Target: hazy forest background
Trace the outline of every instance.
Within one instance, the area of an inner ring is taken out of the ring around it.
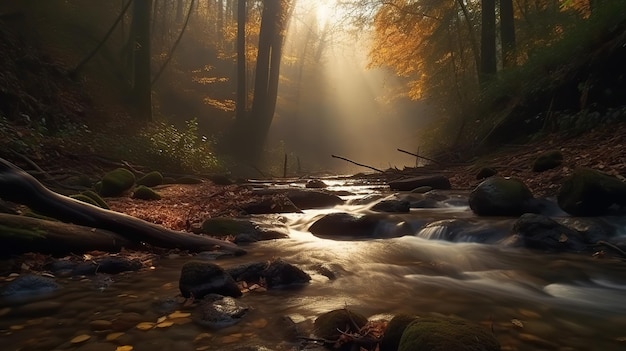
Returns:
[[[68,0],[3,1],[0,6],[0,61],[5,69],[0,75],[0,128],[3,153],[14,151],[31,155],[76,149],[170,169],[276,175],[281,174],[284,154],[288,155],[289,172],[347,171],[346,164],[330,158],[330,154],[340,154],[380,168],[414,166],[414,159],[396,151],[397,147],[448,160],[464,160],[503,142],[520,142],[559,130],[581,131],[600,121],[588,119],[592,112],[624,104],[626,93],[623,82],[626,4],[619,0],[339,0],[335,1],[261,0],[132,0],[110,1]]]

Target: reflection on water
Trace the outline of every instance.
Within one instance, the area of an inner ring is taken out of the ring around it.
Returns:
[[[302,288],[249,293],[240,300],[253,308],[240,324],[218,331],[204,329],[183,318],[169,327],[140,330],[135,327],[140,322],[157,322],[164,314],[155,302],[178,295],[177,285],[179,270],[187,258],[162,259],[155,270],[116,276],[106,289],[98,289],[93,280],[63,281],[65,287],[60,293],[45,300],[19,306],[0,306],[0,327],[7,350],[95,349],[114,350],[116,345],[133,345],[136,350],[225,350],[242,345],[263,345],[276,350],[293,349],[293,333],[287,317],[300,324],[301,331],[319,314],[328,310],[348,306],[368,316],[402,313],[421,315],[453,315],[480,323],[493,330],[505,350],[626,350],[626,262],[614,259],[596,259],[583,255],[542,253],[490,244],[428,240],[440,238],[444,229],[434,224],[429,232],[422,229],[424,221],[463,219],[460,228],[472,228],[476,231],[488,228],[504,235],[514,219],[476,219],[463,207],[413,211],[409,214],[396,216],[391,225],[399,220],[415,224],[415,235],[395,238],[357,241],[340,241],[317,238],[307,231],[309,224],[329,211],[366,211],[365,207],[345,207],[287,215],[286,220],[292,229],[291,238],[254,244],[248,247],[249,255],[221,260],[219,264],[228,267],[246,262],[267,260],[280,257],[305,269],[314,279]],[[111,331],[98,332],[91,324],[95,320],[112,321]],[[91,338],[78,346],[69,342],[74,336],[88,334]],[[336,278],[331,280],[317,271],[321,265],[332,272]],[[124,333],[115,340],[106,340],[114,332]]]

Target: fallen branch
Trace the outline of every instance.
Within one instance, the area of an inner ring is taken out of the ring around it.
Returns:
[[[356,165],[359,166],[374,170],[375,171],[382,173],[384,173],[384,171],[370,166],[359,163],[356,162],[340,156],[332,155],[331,156],[331,157],[343,160]]]
[[[195,252],[209,250],[217,246],[238,255],[244,254],[245,250],[230,242],[209,237],[183,232],[174,231],[163,227],[131,216],[90,205],[53,192],[45,187],[29,174],[4,159],[0,158],[0,198],[25,205],[38,213],[67,222],[112,231],[136,243],[144,242],[150,245],[165,248],[176,248]]]
[[[413,156],[419,158],[429,161],[434,163],[441,164],[441,162],[423,156],[417,155],[419,154],[412,153],[408,151],[398,148],[397,151],[405,153]]]

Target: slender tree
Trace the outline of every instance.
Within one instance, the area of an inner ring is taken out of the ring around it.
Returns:
[[[132,25],[133,47],[133,78],[133,96],[137,112],[137,118],[142,121],[146,122],[151,121],[152,117],[151,84],[151,61],[150,38],[150,24],[152,5],[152,0],[134,0]]]
[[[479,76],[481,84],[484,84],[488,81],[496,74],[497,70],[496,45],[496,31],[495,0],[481,0],[481,5],[482,9],[481,16],[481,57],[480,74]]]
[[[516,61],[516,56],[515,52],[516,48],[515,31],[514,17],[513,4],[512,0],[500,0],[500,32],[502,47],[502,61],[504,67],[514,66]]]
[[[246,34],[245,32],[247,16],[247,11],[246,0],[238,0],[237,3],[237,84],[236,107],[236,119],[242,122],[245,118],[247,106],[246,61]]]

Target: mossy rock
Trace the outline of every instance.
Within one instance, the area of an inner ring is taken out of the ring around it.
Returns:
[[[478,180],[486,179],[487,178],[493,176],[497,174],[497,170],[493,169],[495,168],[488,167],[484,167],[477,173],[476,178]]]
[[[229,235],[236,236],[243,233],[255,233],[255,225],[251,222],[252,221],[225,217],[218,217],[214,218],[207,218],[202,224],[202,233],[217,236],[227,236]]]
[[[69,197],[82,202],[87,203],[94,206],[100,207],[98,203],[90,197],[83,194],[73,194],[75,195],[70,195]]]
[[[161,195],[156,192],[152,189],[146,186],[142,185],[141,185],[136,188],[135,189],[132,195],[133,200],[134,199],[147,200],[159,200],[161,199]]]
[[[135,182],[135,178],[134,174],[130,171],[126,169],[122,168],[118,168],[106,174],[102,179],[102,186],[99,192],[101,196],[110,197],[118,196],[129,190],[134,186]]]
[[[505,178],[497,176],[492,176],[482,182],[470,193],[469,200],[469,205],[473,212],[481,216],[518,216],[526,212],[530,212],[529,205],[534,196],[528,188],[521,180],[513,178]]]
[[[479,325],[467,322],[459,319],[437,318],[418,318],[406,327],[400,341],[397,351],[499,351],[500,347],[499,343],[492,333],[483,327]]]
[[[360,314],[347,309],[338,309],[323,314],[317,317],[314,323],[314,333],[319,337],[326,340],[337,340],[341,335],[340,330],[349,333],[354,333],[368,323],[367,318]]]
[[[538,157],[534,162],[532,168],[533,172],[542,172],[551,169],[555,168],[561,165],[563,161],[563,155],[559,150],[549,151],[545,152],[538,156]]]
[[[183,177],[177,178],[175,182],[177,184],[199,184],[203,183],[203,180],[199,178],[189,176],[185,176]]]
[[[88,190],[81,193],[81,194],[88,197],[94,201],[96,202],[97,206],[98,206],[105,209],[110,209],[110,208],[106,202],[95,192],[90,190]]]
[[[577,168],[571,176],[565,179],[557,196],[559,206],[566,212],[575,216],[595,216],[607,214],[613,205],[626,206],[626,184],[618,179],[606,174],[592,169],[584,168]]]
[[[174,184],[176,183],[176,179],[173,177],[163,177],[162,184]]]
[[[153,171],[151,172],[146,174],[137,180],[136,183],[138,185],[143,185],[148,187],[152,187],[163,184],[163,177],[161,173],[157,171]]]
[[[379,347],[380,351],[397,351],[400,343],[401,338],[407,326],[417,319],[417,317],[403,314],[401,314],[393,317],[389,322],[385,330],[384,335],[380,343]]]

